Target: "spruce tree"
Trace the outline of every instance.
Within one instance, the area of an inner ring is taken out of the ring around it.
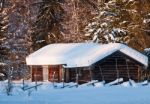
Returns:
[[[97,3],[99,4],[98,7],[99,8],[97,16],[93,18],[92,22],[87,25],[85,29],[86,33],[85,36],[87,36],[93,40],[93,42],[107,43],[114,42],[126,42],[125,38],[123,37],[127,37],[128,33],[129,32],[122,27],[121,28],[121,23],[124,23],[130,21],[129,13],[125,10],[125,6],[123,1],[110,1],[106,3],[104,1],[102,2],[101,0]],[[124,18],[125,17],[127,18]]]
[[[61,33],[62,29],[61,24],[63,13],[63,9],[61,5],[62,0],[43,0],[41,4],[40,2],[38,17],[37,15],[37,19],[31,30],[32,43],[33,50],[36,50],[50,43],[55,43],[60,42],[63,37]]]
[[[0,3],[1,4],[0,7],[0,71],[1,75],[5,75],[4,76],[0,76],[0,80],[3,80],[4,77],[6,77],[6,72],[5,68],[6,69],[7,62],[8,56],[7,58],[8,53],[8,49],[5,45],[6,37],[6,33],[7,25],[6,25],[8,20],[7,15],[4,15],[4,13],[5,7],[4,9],[5,5],[4,7],[5,3],[5,0],[2,0]]]
[[[130,46],[139,50],[142,50],[150,45],[148,42],[148,41],[150,38],[147,34],[148,34],[146,30],[150,30],[148,28],[148,22],[147,24],[148,19],[144,19],[149,17],[146,15],[148,15],[150,11],[150,2],[147,0],[110,0],[106,2],[99,2],[99,8],[97,16],[94,17],[91,23],[88,24],[85,28],[85,36],[88,37],[89,40],[93,40],[95,42],[104,43],[117,42],[127,44]],[[98,0],[101,1],[103,0]],[[144,22],[145,20],[145,24]]]

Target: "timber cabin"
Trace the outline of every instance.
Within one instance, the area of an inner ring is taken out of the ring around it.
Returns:
[[[26,62],[27,64],[31,69],[32,77],[31,75],[31,80],[34,81],[50,81],[63,82],[61,81],[68,82],[75,82],[78,77],[78,83],[85,83],[92,80],[96,80],[100,81],[104,80],[108,82],[112,81],[118,78],[123,78],[124,82],[130,79],[137,81],[140,81],[146,78],[147,78],[147,73],[150,73],[147,69],[148,65],[148,57],[133,49],[123,44],[119,43],[100,44],[96,43],[62,43],[58,44],[51,44],[44,47],[31,54],[26,58]]]

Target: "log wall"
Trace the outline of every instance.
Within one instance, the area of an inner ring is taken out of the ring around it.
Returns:
[[[69,81],[72,82],[76,82],[77,75],[78,73],[78,83],[80,84],[85,83],[91,80],[91,78],[90,71],[92,71],[88,69],[90,68],[71,68],[73,69],[68,69],[69,71]]]
[[[43,71],[42,66],[33,66],[32,69],[32,81],[43,81]]]
[[[142,76],[141,72],[144,70],[143,65],[142,65],[138,62],[122,53],[118,51],[113,54],[109,56],[103,60],[96,63],[94,66],[93,70],[92,70],[94,75],[94,79],[99,80],[103,80],[108,81],[106,82],[112,81],[118,78],[123,78],[125,82],[126,81],[130,78],[136,81],[140,81]]]

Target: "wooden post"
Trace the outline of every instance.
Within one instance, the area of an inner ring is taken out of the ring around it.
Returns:
[[[140,80],[140,69],[138,65],[138,83]]]
[[[24,77],[22,81],[23,87],[22,87],[24,91],[25,84]]]
[[[79,74],[76,74],[76,80],[77,86],[78,88],[79,80]]]
[[[76,80],[77,86],[78,88],[79,80],[79,76],[77,68],[76,69]]]
[[[116,68],[117,74],[118,84],[119,82],[119,72],[118,67],[117,58],[115,59],[116,63]]]
[[[70,79],[69,74],[69,69],[66,69],[65,72],[65,76],[66,74],[65,79],[66,77],[65,81],[68,82],[69,82]]]
[[[104,78],[101,67],[99,66],[101,76],[102,80],[103,82],[104,80]]]
[[[37,92],[37,79],[35,82],[35,88]]]
[[[54,85],[55,83],[54,84],[55,80],[55,72],[54,70],[52,77],[53,88],[54,87],[56,86]]]
[[[126,62],[127,72],[129,80],[129,83],[132,87],[132,84],[130,80],[130,74],[128,65],[127,60],[126,58]]]
[[[91,81],[93,80],[92,70],[90,66],[89,69]]]
[[[126,58],[126,65],[127,71],[128,79],[130,79],[130,74],[128,65],[127,60]]]
[[[63,78],[62,74],[63,74],[62,66],[58,66],[58,74],[59,72],[58,77],[58,82],[62,82],[62,76]]]
[[[64,78],[65,74],[64,76],[65,72],[65,70],[62,65],[62,77],[63,87],[64,89]]]
[[[37,92],[37,86],[36,88],[37,84],[37,68],[36,66],[35,73],[36,73],[35,76],[35,88]]]

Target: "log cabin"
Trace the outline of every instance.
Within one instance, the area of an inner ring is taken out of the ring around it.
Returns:
[[[131,48],[126,45],[119,43],[100,44],[96,43],[60,43],[56,44],[51,44],[44,47],[38,50],[31,54],[26,58],[26,62],[29,67],[31,70],[31,80],[34,81],[49,81],[54,82],[52,81],[59,82],[72,82],[85,83],[92,80],[96,80],[100,81],[104,80],[108,82],[112,81],[118,78],[123,78],[125,82],[126,81],[130,79],[137,81],[141,81],[147,78],[147,74],[149,73],[149,70],[147,70],[148,64],[148,57],[137,51]]]

